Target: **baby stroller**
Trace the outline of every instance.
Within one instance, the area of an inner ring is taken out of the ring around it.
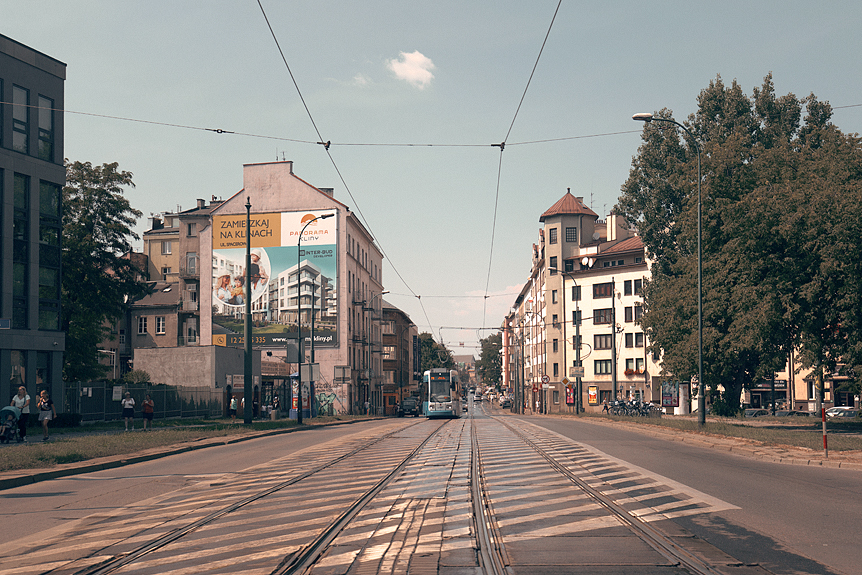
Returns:
[[[8,443],[17,439],[18,428],[17,426],[21,413],[19,408],[12,406],[5,406],[0,411],[0,443]]]

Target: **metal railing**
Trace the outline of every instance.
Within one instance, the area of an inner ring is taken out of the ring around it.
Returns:
[[[64,382],[64,411],[81,414],[83,422],[106,421],[122,419],[122,409],[120,401],[125,393],[130,392],[135,402],[135,418],[141,418],[141,407],[147,394],[151,396],[155,404],[154,418],[217,418],[225,415],[224,390],[205,387],[186,387],[161,384],[115,384],[105,381],[93,382]],[[120,388],[115,395],[115,386]]]

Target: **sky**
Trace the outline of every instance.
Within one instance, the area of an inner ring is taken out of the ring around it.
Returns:
[[[196,198],[230,197],[242,188],[242,164],[292,159],[296,175],[315,186],[334,189],[335,197],[353,210],[374,235],[384,255],[385,300],[407,312],[415,323],[458,354],[479,354],[478,340],[496,331],[530,273],[532,244],[537,242],[541,214],[570,190],[603,218],[615,204],[640,143],[641,124],[631,114],[669,108],[680,121],[695,111],[697,94],[719,75],[727,85],[735,79],[749,96],[771,71],[777,94],[814,95],[836,107],[833,122],[846,133],[862,132],[861,3],[845,1],[603,2],[476,0],[395,1],[157,0],[0,0],[0,33],[66,63],[65,155],[72,161],[113,162],[134,174],[135,187],[125,194],[143,215],[135,232],[146,231],[148,215],[194,207]],[[318,141],[331,141],[328,155]]]

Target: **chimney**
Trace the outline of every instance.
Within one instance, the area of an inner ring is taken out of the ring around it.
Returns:
[[[197,198],[199,199],[196,200],[197,204],[197,209],[201,209],[205,208],[206,203],[204,199]]]
[[[320,191],[326,194],[331,197],[335,196],[334,195],[334,188],[318,188]]]

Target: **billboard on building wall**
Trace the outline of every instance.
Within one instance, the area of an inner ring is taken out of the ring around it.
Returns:
[[[246,286],[246,215],[213,216],[212,291],[212,345],[239,347],[244,346],[244,321],[246,298],[250,298],[252,306],[252,344],[256,347],[280,347],[298,336],[298,326],[301,321],[303,339],[309,342],[313,316],[314,346],[333,347],[338,346],[337,331],[337,218],[313,219],[326,214],[336,214],[333,210],[254,214],[250,216],[251,258],[251,286]]]

